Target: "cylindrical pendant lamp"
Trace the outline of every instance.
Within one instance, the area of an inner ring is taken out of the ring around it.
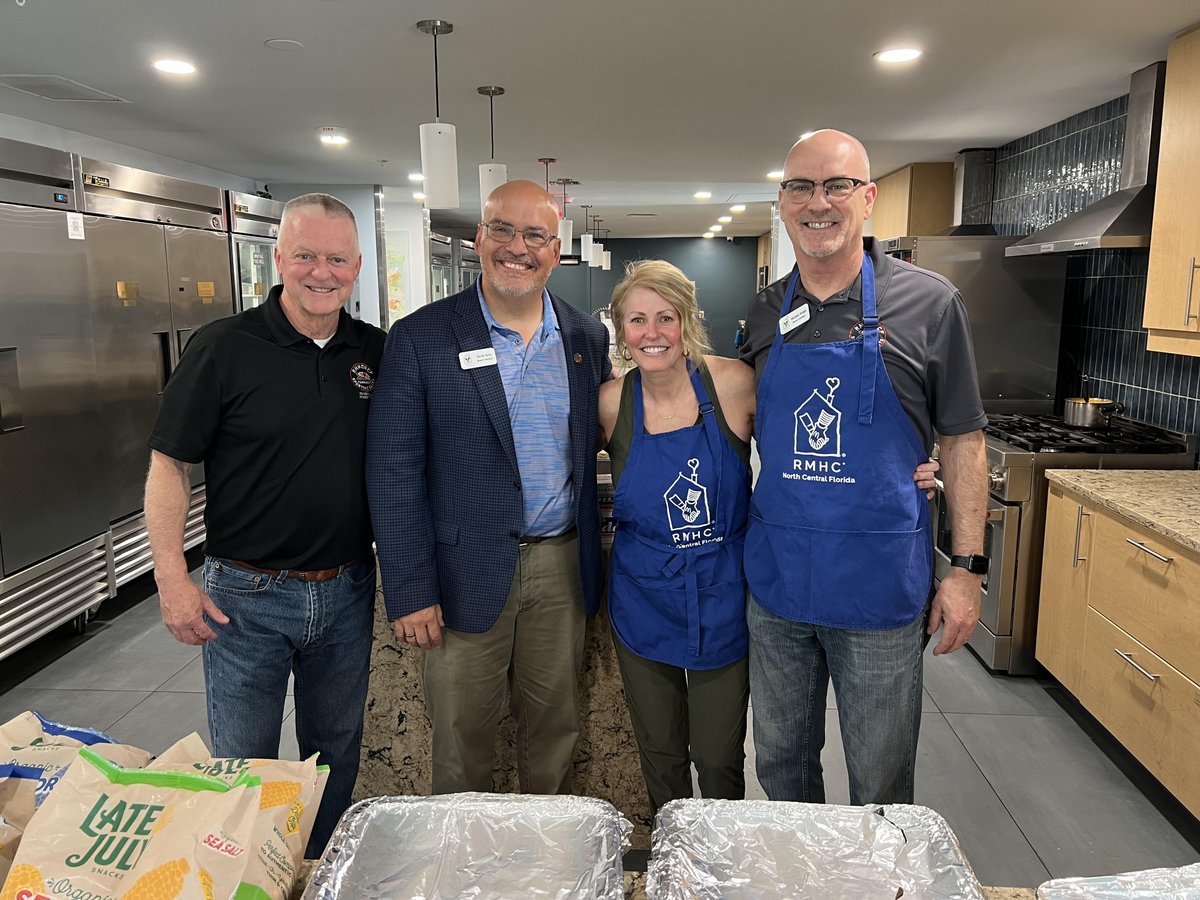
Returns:
[[[420,125],[420,140],[423,180],[423,191],[426,195],[425,206],[431,209],[459,208],[459,194],[456,137],[456,128],[452,124],[436,122]]]
[[[479,165],[480,202],[481,214],[486,204],[487,199],[493,191],[507,181],[507,169],[505,164],[490,163]]]
[[[590,233],[586,232],[580,236],[580,252],[581,262],[590,264],[593,240],[593,236]]]
[[[611,251],[606,250],[603,251],[602,268],[605,272],[611,270]]]
[[[602,264],[603,244],[597,241],[593,241],[588,262],[589,267],[598,267]]]
[[[569,255],[571,251],[573,236],[573,221],[565,217],[559,220],[558,227],[558,236],[560,244],[560,255]]]

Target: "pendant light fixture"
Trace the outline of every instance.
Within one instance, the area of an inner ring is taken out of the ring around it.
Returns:
[[[594,236],[591,248],[591,253],[588,262],[589,267],[599,267],[602,265],[604,246],[600,241],[600,234],[599,223],[603,220],[597,216],[593,218],[593,232]]]
[[[440,91],[437,43],[439,35],[453,32],[453,24],[441,20],[420,20],[416,26],[420,31],[433,36],[435,87],[435,122],[420,125],[420,139],[425,207],[432,209],[459,208],[459,190],[455,125],[440,122]]]
[[[591,205],[587,204],[581,204],[581,208],[585,211],[585,231],[581,234],[580,241],[580,260],[581,264],[590,264],[590,260],[592,248],[593,237],[590,232],[589,213]]]
[[[498,86],[492,85],[477,87],[478,93],[489,98],[489,112],[491,147],[491,162],[479,165],[480,204],[481,214],[492,191],[507,181],[507,168],[505,164],[495,162],[494,103],[494,97],[505,94],[505,88]]]
[[[611,251],[605,248],[602,252],[601,267],[603,271],[607,271],[611,270]],[[607,243],[610,230],[605,228],[603,231],[603,240]]]
[[[580,182],[567,178],[554,179],[554,183],[562,187],[562,199],[561,216],[558,226],[558,235],[560,243],[560,255],[570,255],[573,241],[573,222],[568,218],[566,213],[568,200],[567,193],[568,186],[578,186]]]

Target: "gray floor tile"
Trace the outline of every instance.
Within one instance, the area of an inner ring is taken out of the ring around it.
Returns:
[[[285,717],[282,727],[279,754],[279,759],[298,760],[300,757],[295,729],[295,717],[293,711]]]
[[[950,714],[947,719],[1053,877],[1099,875],[1163,866],[1179,866],[1196,861],[1196,852],[1069,717],[1002,716]]]
[[[914,801],[941,814],[956,834],[965,855],[983,884],[1019,887],[1035,887],[1051,876],[981,771],[942,715],[924,715],[919,739]]]
[[[112,725],[151,694],[145,691],[64,690],[19,686],[0,695],[0,722],[4,722],[28,710],[33,710],[52,720],[66,724],[108,731]]]
[[[21,686],[32,688],[131,690],[154,691],[198,657],[199,648],[176,642],[165,630],[160,627],[146,631],[124,632],[109,631],[96,636],[27,679]]]
[[[989,672],[967,648],[949,654],[933,657],[931,645],[925,656],[924,687],[942,713],[1055,716],[1065,716],[1064,711],[1047,692],[1046,687],[1056,684],[1052,680],[1029,677],[1000,675]]]
[[[158,754],[189,733],[196,732],[211,746],[211,741],[207,723],[206,704],[204,694],[157,691],[115,723],[110,730],[111,736],[124,743],[132,744]]]

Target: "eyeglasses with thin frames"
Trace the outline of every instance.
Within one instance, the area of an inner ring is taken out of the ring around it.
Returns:
[[[817,187],[821,187],[826,198],[831,201],[839,201],[847,199],[860,187],[864,186],[870,182],[854,178],[844,176],[819,181],[797,178],[785,180],[780,183],[781,189],[788,199],[797,202],[803,202],[811,199]]]
[[[527,247],[538,249],[545,247],[553,240],[557,239],[557,236],[539,228],[530,228],[519,231],[511,225],[502,222],[492,223],[481,223],[492,240],[505,244],[512,242],[517,234],[521,235],[524,243]]]

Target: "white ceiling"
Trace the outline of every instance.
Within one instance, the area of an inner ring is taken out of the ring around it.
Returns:
[[[489,158],[488,101],[475,89],[497,83],[508,92],[495,100],[496,161],[507,163],[509,178],[545,179],[538,157],[557,157],[549,176],[580,180],[568,209],[578,235],[584,227],[579,203],[590,203],[613,237],[696,235],[737,202],[751,204],[724,232],[752,236],[766,231],[774,188],[766,177],[801,132],[825,126],[848,130],[866,142],[876,176],[913,161],[949,160],[960,148],[996,146],[1127,91],[1130,72],[1164,57],[1171,38],[1200,18],[1197,0],[1006,0],[911,0],[907,2],[718,0],[28,0],[0,0],[0,74],[58,74],[131,101],[123,104],[54,102],[0,87],[0,112],[117,142],[268,183],[379,184],[408,187],[407,174],[420,169],[418,125],[434,119],[433,40],[414,26],[426,17],[448,20],[455,31],[439,39],[442,120],[457,125],[462,210],[434,213],[434,222],[472,224],[478,217],[476,166]],[[921,62],[885,69],[871,58],[876,50],[911,43],[926,49]],[[158,55],[185,56],[200,67],[191,79],[160,75],[148,67]],[[346,148],[329,149],[315,140],[320,125],[343,125],[353,138]],[[263,47],[269,38],[300,41],[304,48],[281,52]],[[713,192],[709,202],[692,199],[698,189]]]

